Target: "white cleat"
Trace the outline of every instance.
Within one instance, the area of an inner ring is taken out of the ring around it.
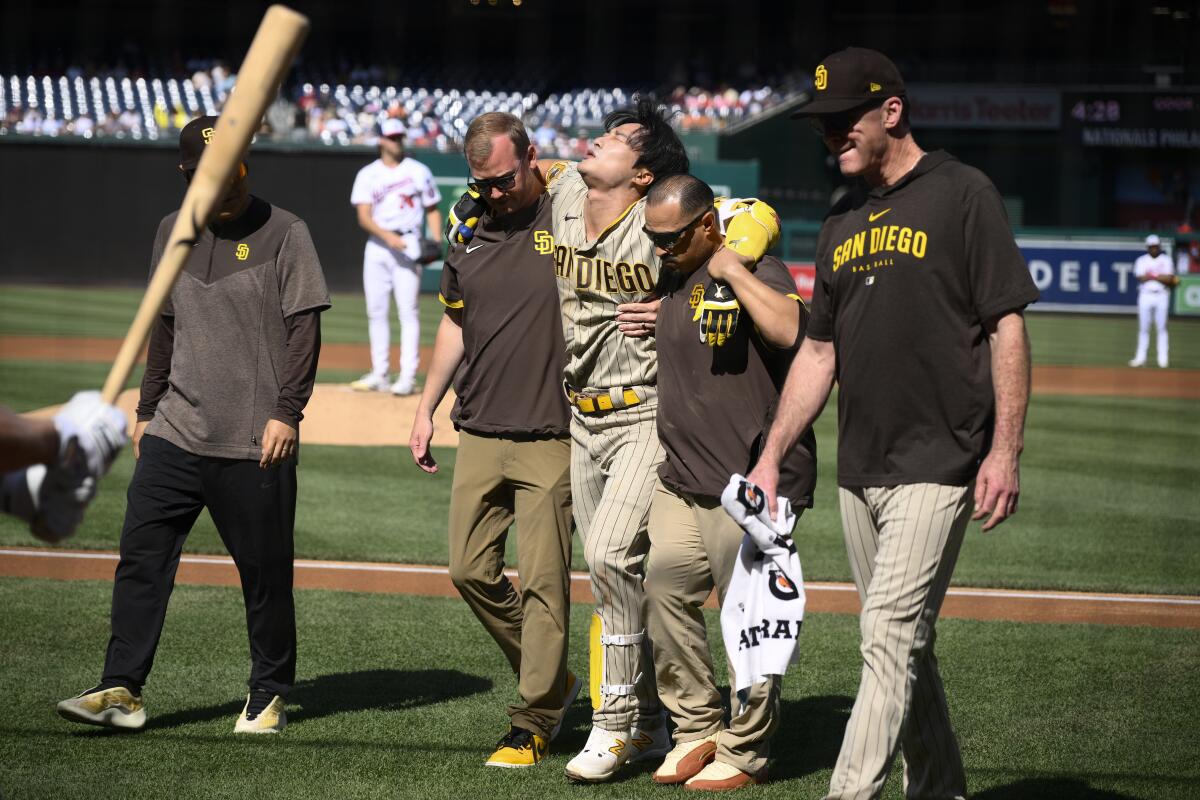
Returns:
[[[357,380],[350,383],[350,388],[355,391],[388,391],[390,387],[386,376],[380,376],[373,373],[367,373]]]
[[[1145,359],[1136,359],[1136,358],[1129,361],[1128,364],[1131,367],[1142,367],[1145,363]]]
[[[574,781],[594,783],[607,781],[613,777],[628,758],[630,735],[626,732],[611,732],[593,725],[591,732],[583,750],[568,762],[565,771],[568,778]]]
[[[406,396],[416,394],[420,391],[412,379],[400,379],[390,385],[390,391],[393,395],[400,396]]]
[[[635,725],[630,734],[630,751],[627,761],[631,764],[644,762],[663,758],[671,749],[671,738],[664,718],[660,717],[656,727],[648,729]]]

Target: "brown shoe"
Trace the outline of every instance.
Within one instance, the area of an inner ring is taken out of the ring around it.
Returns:
[[[746,773],[726,763],[714,760],[684,784],[684,789],[703,791],[723,791],[737,789],[766,782],[767,777],[765,769],[755,776]]]
[[[717,733],[711,736],[678,744],[666,755],[663,762],[653,774],[653,780],[657,783],[666,785],[683,783],[702,771],[715,758]]]

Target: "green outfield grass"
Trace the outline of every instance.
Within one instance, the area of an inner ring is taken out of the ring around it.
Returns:
[[[961,585],[1137,591],[1200,594],[1200,459],[1200,426],[1194,424],[1196,403],[1184,400],[1035,396],[1031,405],[1022,468],[1023,490],[1019,515],[991,535],[970,531],[954,578]],[[446,563],[446,512],[455,451],[438,450],[444,472],[433,479],[414,469],[405,449],[304,446],[296,544],[299,557]],[[838,520],[835,484],[835,400],[817,423],[820,474],[815,508],[804,516],[799,535],[807,577],[816,580],[848,580],[849,574]],[[62,401],[80,386],[100,386],[107,366],[0,360],[0,404],[23,411]],[[132,461],[126,453],[106,480],[74,545],[92,548],[116,547]],[[1035,353],[1045,340],[1047,354],[1097,354],[1103,326],[1118,322],[1107,318],[1030,316]],[[63,297],[64,289],[23,288],[0,292],[0,324],[6,330],[25,329],[46,318],[71,321],[64,315],[30,309]],[[219,539],[205,514],[187,545],[192,552],[223,552]],[[0,518],[0,543],[30,544],[26,531],[13,520]],[[340,383],[356,376],[352,371],[320,370],[319,380]],[[1111,357],[1122,358],[1117,338],[1111,337]],[[347,336],[361,320],[342,319]],[[1188,348],[1177,329],[1175,353]],[[102,336],[101,322],[84,332]],[[1176,327],[1200,334],[1200,324]],[[585,568],[576,544],[575,568]],[[138,293],[126,291],[131,304]]]
[[[124,337],[143,295],[143,290],[124,288],[73,288],[49,286],[0,285],[0,335],[82,336],[91,337]],[[331,298],[332,307],[322,314],[322,341],[332,343],[367,343],[367,327],[364,298],[361,293],[334,293]],[[435,296],[423,295],[420,302],[421,344],[431,346],[443,308]],[[394,342],[399,343],[399,329],[393,304],[392,333]]]
[[[0,285],[0,334],[117,337],[124,336],[142,295],[141,290],[127,289]],[[1133,355],[1137,329],[1134,315],[1086,315],[1029,313],[1027,317],[1035,363],[1061,365],[1124,366]],[[333,307],[322,315],[323,340],[329,342],[367,342],[364,299],[360,293],[337,293],[332,296]],[[1200,369],[1200,319],[1177,318],[1171,321],[1171,358],[1173,368]],[[431,345],[442,307],[434,295],[421,296],[422,345]],[[393,324],[393,340],[398,342],[398,328]]]
[[[149,726],[137,735],[117,735],[59,720],[53,703],[95,683],[108,635],[109,584],[1,579],[0,600],[8,614],[0,677],[10,694],[8,712],[0,723],[0,795],[9,800],[32,798],[226,797],[347,798],[570,798],[683,797],[684,790],[653,786],[647,770],[631,769],[612,784],[578,788],[567,783],[561,769],[587,737],[588,704],[581,695],[548,759],[531,770],[490,770],[481,764],[507,725],[503,707],[515,697],[515,683],[503,658],[464,604],[457,600],[297,591],[300,655],[297,687],[289,700],[290,727],[279,737],[235,738],[230,731],[244,697],[248,658],[240,593],[232,588],[183,586],[176,589],[151,682],[146,686]],[[989,799],[1185,798],[1198,796],[1200,740],[1188,735],[1200,713],[1200,696],[1192,688],[1200,650],[1200,631],[941,621],[938,652],[973,797]],[[784,680],[782,723],[773,745],[772,782],[752,792],[762,798],[820,797],[826,787],[858,681],[857,619],[844,615],[813,615],[806,621],[799,663]],[[587,608],[575,607],[572,614],[570,665],[583,675]],[[715,614],[708,614],[717,663],[723,665]],[[901,797],[899,771],[894,771],[884,796]]]
[[[1022,472],[1023,490],[1019,514],[989,535],[971,526],[954,578],[959,585],[1200,594],[1200,492],[1200,464],[1195,457],[1200,435],[1179,425],[1193,409],[1189,401],[1055,397],[1039,397],[1030,410]],[[446,564],[446,518],[456,450],[434,449],[443,471],[433,478],[415,469],[405,448],[303,446],[296,539],[298,557]],[[819,480],[815,508],[804,515],[797,535],[806,575],[811,580],[849,580],[849,571],[840,532],[835,484],[834,415],[826,414],[818,422]],[[124,453],[105,482],[72,546],[91,548],[116,547],[133,460]],[[187,543],[190,552],[219,553],[224,549],[206,513]],[[16,520],[0,517],[0,544],[31,544],[30,536]],[[576,539],[574,567],[585,569]]]

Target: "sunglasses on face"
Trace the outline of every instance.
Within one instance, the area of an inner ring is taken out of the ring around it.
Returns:
[[[810,117],[809,122],[814,132],[823,137],[831,137],[845,134],[868,112],[882,107],[882,102],[878,103],[870,103],[837,113]]]
[[[494,178],[484,179],[470,177],[467,183],[468,187],[473,191],[482,196],[487,196],[493,187],[499,191],[505,192],[513,188],[516,182],[517,170],[511,172]]]
[[[643,231],[655,247],[669,252],[674,250],[680,243],[685,235],[708,213],[709,209],[704,209],[699,214],[683,227],[677,230],[668,232],[657,232],[649,230],[645,225]]]

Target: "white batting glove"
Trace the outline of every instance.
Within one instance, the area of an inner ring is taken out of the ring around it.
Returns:
[[[128,440],[125,415],[116,407],[102,402],[98,391],[77,392],[53,419],[60,439],[58,458],[54,467],[74,471],[80,467],[74,463],[78,459],[87,475],[96,480],[106,474],[120,450]]]
[[[797,520],[786,497],[777,497],[777,515],[775,520],[771,520],[764,493],[756,485],[746,480],[744,476],[734,473],[721,496],[722,507],[750,536],[759,550],[769,557],[785,556],[796,552],[791,533]]]

